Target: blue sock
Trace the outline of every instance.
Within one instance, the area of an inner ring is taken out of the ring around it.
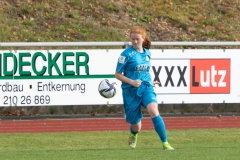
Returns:
[[[154,125],[155,130],[159,136],[162,142],[167,142],[167,138],[165,126],[164,122],[161,116],[159,115],[157,116],[153,118],[152,117],[152,121]]]
[[[133,134],[137,134],[137,132],[135,132],[132,128],[132,126],[130,126],[130,132]]]

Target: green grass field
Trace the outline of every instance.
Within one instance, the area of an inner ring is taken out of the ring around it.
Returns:
[[[182,160],[205,160],[207,159],[212,160],[227,159],[232,160],[239,159],[240,155],[239,149],[240,143],[240,129],[206,129],[202,130],[167,130],[169,142],[176,149],[173,151],[164,151],[158,138],[155,131],[142,131],[139,136],[138,144],[136,149],[130,149],[127,144],[128,132],[124,131],[108,132],[81,132],[59,133],[15,134],[0,134],[0,160],[38,160],[42,159],[61,160],[83,160],[87,159],[92,160],[98,159],[105,160],[126,160],[130,159],[145,160],[154,159],[152,160],[162,159],[166,160],[167,159],[171,160],[175,159]]]

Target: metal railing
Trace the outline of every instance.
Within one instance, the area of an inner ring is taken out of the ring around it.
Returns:
[[[130,46],[131,44],[131,42],[0,42],[0,47],[74,47],[79,47],[102,46],[124,46],[122,47]],[[240,46],[240,42],[151,42],[151,45],[154,46]]]

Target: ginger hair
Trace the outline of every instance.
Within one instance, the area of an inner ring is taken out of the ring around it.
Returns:
[[[137,26],[133,27],[130,31],[130,35],[133,33],[142,35],[143,39],[144,39],[143,46],[144,47],[148,49],[150,49],[151,45],[151,41],[150,41],[148,36],[146,30],[141,27]]]

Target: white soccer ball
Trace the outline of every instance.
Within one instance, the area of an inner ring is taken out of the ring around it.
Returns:
[[[114,97],[116,93],[116,89],[114,85],[116,85],[116,84],[115,82],[111,83],[110,84],[109,80],[105,79],[101,81],[98,87],[98,90],[101,96],[105,98],[110,98]]]

